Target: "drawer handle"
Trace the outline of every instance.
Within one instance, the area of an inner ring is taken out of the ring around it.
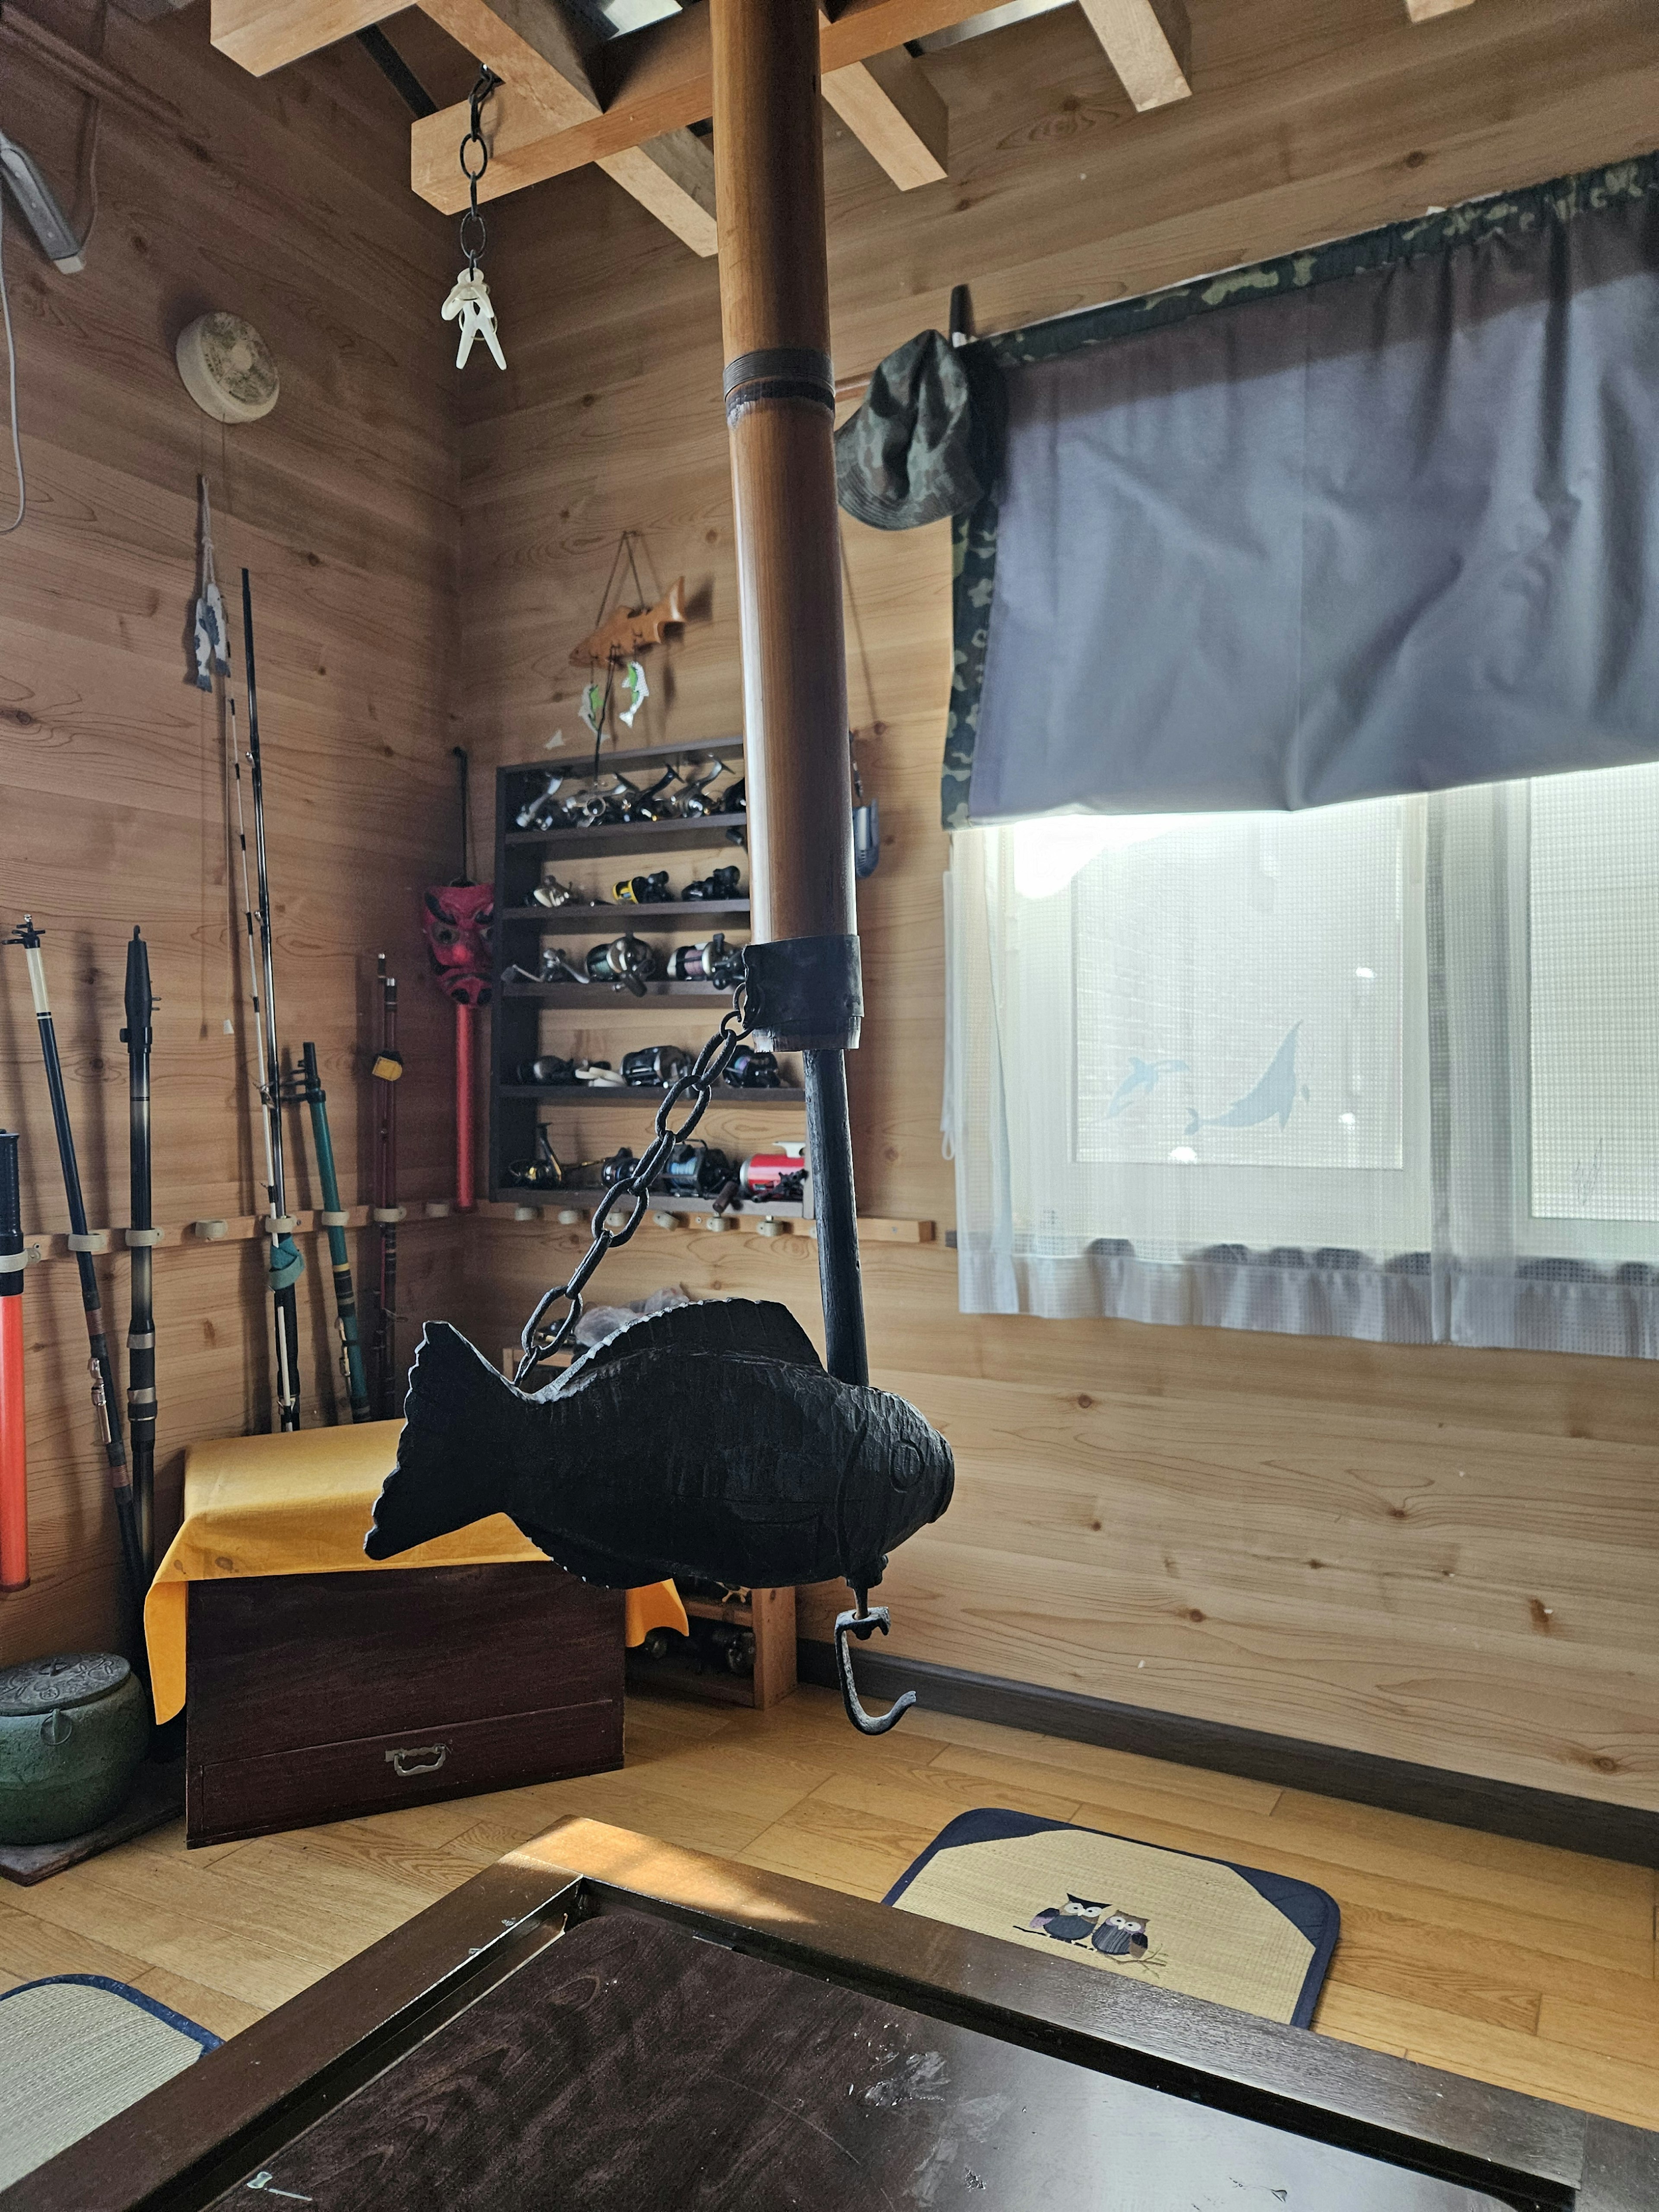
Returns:
[[[435,1772],[444,1765],[447,1755],[447,1745],[441,1743],[424,1747],[403,1748],[386,1751],[385,1758],[398,1776],[404,1778]]]

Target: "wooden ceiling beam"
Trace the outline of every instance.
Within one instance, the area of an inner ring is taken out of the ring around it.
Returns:
[[[1137,111],[1143,112],[1188,97],[1191,88],[1189,80],[1190,29],[1182,0],[1079,0],[1083,10]]]
[[[902,191],[944,179],[948,166],[948,110],[921,66],[902,48],[824,73],[820,85],[823,100]]]
[[[590,61],[602,114],[574,127],[551,130],[533,103],[504,90],[492,105],[492,160],[481,197],[492,198],[594,162],[656,136],[702,120],[713,111],[712,64],[707,8],[694,7],[599,47]],[[907,43],[986,12],[998,0],[842,0],[834,21],[821,28],[821,67],[824,76],[893,54]],[[415,123],[411,135],[411,183],[417,194],[447,212],[457,212],[465,201],[465,189],[457,194],[456,149],[466,127],[463,105]],[[284,6],[340,6],[349,0],[279,0]],[[271,5],[271,0],[234,0],[240,6]]]
[[[494,96],[486,127],[494,127],[496,100],[527,99],[549,130],[566,131],[589,122],[603,112],[590,76],[591,58],[552,0],[419,0],[422,9],[501,80],[505,89]],[[213,0],[210,33],[214,46],[255,75],[263,75],[396,12],[381,0]],[[707,258],[716,252],[714,159],[708,145],[682,128],[600,156],[598,165],[695,252]],[[456,161],[467,112],[465,104],[447,112],[463,118],[451,152]],[[466,204],[464,181],[455,210]]]

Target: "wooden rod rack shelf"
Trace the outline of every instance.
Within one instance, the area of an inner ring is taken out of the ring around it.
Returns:
[[[203,1218],[189,1223],[160,1227],[158,1249],[204,1248],[230,1243],[264,1241],[268,1236],[264,1215]],[[25,1237],[25,1252],[30,1265],[72,1259],[66,1232],[40,1232]],[[437,1220],[463,1218],[450,1201],[406,1201],[400,1228],[406,1229]],[[123,1226],[90,1231],[97,1240],[94,1256],[119,1255],[125,1249]],[[314,1211],[295,1212],[293,1236],[326,1235]],[[355,1231],[372,1226],[368,1206],[362,1205],[348,1209],[347,1230]]]

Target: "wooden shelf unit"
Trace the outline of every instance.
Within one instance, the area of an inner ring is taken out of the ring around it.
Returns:
[[[650,856],[701,846],[719,848],[747,827],[742,814],[677,822],[612,825],[599,830],[520,830],[515,817],[556,764],[543,761],[506,766],[496,773],[495,904],[489,1105],[489,1191],[494,1200],[515,1206],[595,1203],[598,1194],[549,1192],[509,1182],[508,1166],[535,1156],[538,1121],[578,1109],[599,1111],[613,1105],[653,1111],[662,1094],[652,1089],[532,1086],[510,1080],[511,1072],[542,1054],[541,1013],[580,1014],[585,1030],[621,1014],[631,1018],[624,1036],[638,1036],[638,1017],[654,1014],[670,1033],[658,1040],[696,1052],[714,1023],[707,1018],[730,1005],[730,994],[696,981],[653,981],[642,997],[599,983],[504,981],[504,971],[513,965],[536,968],[536,939],[671,933],[678,942],[727,929],[747,930],[750,899],[542,908],[531,898],[545,863],[632,854],[655,866]],[[731,738],[600,753],[599,770],[634,777],[678,762],[742,761],[743,740]],[[799,1088],[752,1091],[734,1087],[717,1092],[714,1106],[728,1110],[804,1106]],[[653,1211],[710,1211],[708,1205],[664,1198]],[[556,765],[575,777],[586,772],[586,757]],[[620,1062],[621,1044],[607,1055]]]

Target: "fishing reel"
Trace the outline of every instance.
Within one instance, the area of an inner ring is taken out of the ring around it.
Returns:
[[[507,1167],[507,1180],[510,1185],[540,1189],[561,1188],[565,1183],[565,1170],[550,1145],[544,1125],[538,1125],[535,1153],[532,1159],[512,1164]]]
[[[556,876],[550,875],[544,882],[534,888],[530,894],[532,902],[547,908],[555,909],[568,907],[585,907],[609,903],[602,900],[595,900],[564,884]]]
[[[708,796],[708,787],[725,770],[725,763],[714,762],[707,766],[701,775],[691,773],[684,776],[684,791],[678,798],[677,811],[684,818],[699,818],[722,810],[719,802]]]
[[[714,869],[708,877],[687,883],[679,896],[684,902],[716,901],[725,902],[739,899],[742,896],[739,885],[739,870],[735,866],[725,866]]]
[[[719,794],[714,811],[721,814],[742,813],[746,811],[746,778],[739,777]]]
[[[756,1663],[756,1639],[753,1631],[730,1623],[714,1623],[708,1628],[706,1639],[710,1650],[730,1674],[740,1677],[750,1677],[754,1674]]]
[[[625,1079],[606,1060],[580,1060],[576,1062],[574,1074],[577,1082],[595,1089],[617,1088],[623,1087]]]
[[[621,1073],[627,1085],[667,1089],[690,1069],[692,1057],[682,1048],[672,1044],[635,1049],[624,1054]]]
[[[544,788],[522,803],[514,817],[515,826],[521,830],[528,830],[544,826],[546,817],[551,812],[559,811],[556,796],[566,779],[557,772],[549,772]]]
[[[564,948],[544,947],[540,951],[538,969],[532,972],[518,963],[510,963],[502,972],[502,981],[537,986],[569,981],[586,986],[592,980],[587,972],[576,965]]]
[[[726,1072],[725,1082],[734,1088],[773,1089],[781,1087],[781,1079],[775,1054],[769,1051],[744,1046],[735,1053]]]
[[[643,904],[672,902],[668,873],[666,870],[618,880],[613,886],[613,898],[619,903]]]
[[[592,947],[586,957],[586,981],[611,983],[614,988],[643,998],[647,981],[659,975],[660,963],[654,950],[642,940],[629,934],[607,943]]]
[[[638,1161],[629,1147],[623,1144],[617,1152],[599,1163],[600,1183],[608,1188],[627,1180],[638,1165]]]
[[[639,787],[624,777],[616,775],[609,789],[603,790],[595,786],[576,800],[568,818],[574,827],[588,829],[622,823],[629,818],[626,808],[641,796]]]
[[[738,1194],[738,1180],[729,1157],[723,1150],[702,1139],[687,1139],[673,1148],[661,1179],[668,1192],[684,1197],[714,1198],[717,1210],[721,1210]]]
[[[807,1170],[802,1145],[790,1144],[755,1154],[744,1161],[738,1175],[743,1194],[747,1198],[773,1200],[781,1203],[793,1203],[804,1200]]]
[[[630,787],[629,794],[620,800],[617,819],[628,823],[646,823],[676,818],[679,811],[678,803],[668,787],[679,780],[678,771],[671,767],[647,789],[641,791]]]
[[[518,1085],[547,1087],[574,1084],[576,1079],[576,1062],[556,1055],[548,1055],[520,1064],[513,1069],[512,1080]]]
[[[719,989],[734,988],[744,977],[744,954],[741,948],[729,947],[723,935],[718,933],[706,942],[680,946],[671,955],[668,969],[671,979],[689,981],[704,981]]]

